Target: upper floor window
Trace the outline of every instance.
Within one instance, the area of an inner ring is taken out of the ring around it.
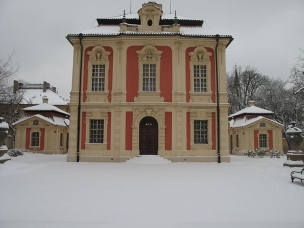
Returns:
[[[89,87],[90,85],[89,91],[96,92],[107,92],[108,88],[107,87],[107,78],[109,65],[108,62],[108,57],[111,53],[107,51],[101,46],[97,46],[92,49],[92,51],[88,51],[87,53],[89,56],[89,68],[88,66],[89,71],[89,75],[91,76],[89,79]]]
[[[193,93],[210,92],[211,82],[209,78],[210,78],[210,67],[211,69],[210,56],[213,54],[209,52],[203,47],[197,47],[194,51],[189,53],[189,54],[191,58],[190,62],[190,66],[191,72],[190,71],[191,85],[191,92]]]
[[[96,64],[92,65],[92,91],[105,91],[105,65],[94,65]]]
[[[207,80],[206,65],[193,65],[193,76],[194,84],[194,92],[206,92],[207,90]]]
[[[260,127],[266,127],[266,124],[264,123],[260,123]]]
[[[89,138],[89,142],[92,143],[103,143],[104,141],[104,120],[102,119],[93,119],[95,120],[90,120],[90,127],[89,131],[90,133]]]
[[[39,121],[38,120],[34,120],[33,123],[33,125],[39,125]]]
[[[194,120],[194,143],[197,144],[208,144],[208,121],[206,120]]]
[[[150,45],[146,45],[142,50],[138,51],[137,50],[139,65],[139,76],[140,74],[139,83],[139,92],[159,92],[160,90],[160,59],[162,52],[163,51],[158,51],[154,46]]]
[[[31,146],[39,146],[39,132],[34,132],[30,135],[32,136],[31,139]]]
[[[143,80],[143,86],[142,84],[143,91],[156,91],[156,64],[143,64],[143,76],[142,74]]]

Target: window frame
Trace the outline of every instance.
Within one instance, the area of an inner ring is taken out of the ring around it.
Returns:
[[[92,100],[102,102],[108,102],[108,95],[109,91],[108,90],[109,64],[109,56],[111,53],[107,51],[101,46],[96,46],[91,50],[93,51],[88,51],[87,54],[89,56],[88,67],[88,79],[87,84],[88,82],[88,87],[86,92],[88,100]],[[104,87],[102,91],[93,91],[93,66],[95,65],[104,65]]]
[[[39,124],[39,120],[33,120],[33,126],[38,126]]]
[[[208,137],[209,137],[208,120],[194,120],[193,123],[193,143],[196,144],[209,144],[208,141],[209,143]],[[204,136],[203,139],[201,136],[198,140],[197,135]],[[196,127],[199,126],[199,128]],[[204,127],[201,127],[202,126]]]
[[[210,57],[212,53],[207,51],[204,47],[196,47],[194,51],[189,53],[190,57],[190,94],[194,96],[200,95],[203,94],[211,93],[211,64]],[[206,87],[205,91],[195,91],[195,66],[205,66],[205,70],[206,74],[205,78],[206,82],[205,81]]]
[[[259,148],[267,148],[268,146],[268,135],[266,134],[259,134]]]
[[[34,131],[35,132],[31,132],[31,147],[39,147],[40,145],[40,132]]]
[[[146,45],[145,47],[138,51],[136,51],[138,55],[139,76],[139,82],[138,86],[139,90],[138,93],[146,95],[147,94],[151,94],[160,95],[160,62],[162,51],[157,50],[153,45]],[[144,65],[147,65],[145,64],[151,65],[155,65],[155,90],[151,91],[146,91],[143,89],[144,83],[143,85],[144,71]]]
[[[104,119],[90,119],[89,122],[90,122],[89,129],[89,143],[92,144],[103,144],[104,142],[104,134],[105,130]],[[95,127],[96,125],[99,126],[95,129],[92,128],[92,125],[93,123]],[[97,128],[100,126],[102,126],[101,128]],[[101,136],[100,138],[98,137]],[[97,141],[96,139],[97,137]]]
[[[106,84],[106,65],[104,64],[92,64],[91,79],[91,91],[94,92],[105,92]],[[96,70],[95,67],[98,67],[97,72],[93,72]],[[99,75],[95,76],[96,73],[102,75]],[[97,82],[96,83],[94,79],[96,79]],[[104,69],[99,69],[102,68]]]

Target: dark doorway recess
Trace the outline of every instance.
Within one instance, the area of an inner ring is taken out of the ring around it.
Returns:
[[[146,117],[141,120],[140,124],[139,139],[139,145],[140,155],[157,155],[158,153],[158,124],[156,120],[152,117]]]

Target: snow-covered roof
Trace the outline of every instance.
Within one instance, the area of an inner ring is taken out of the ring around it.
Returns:
[[[233,119],[229,121],[229,124],[231,128],[235,128],[247,126],[251,124],[255,123],[261,120],[264,120],[269,121],[275,124],[279,125],[283,127],[284,125],[277,122],[277,121],[270,119],[267,118],[262,116],[259,116],[255,118],[248,119],[245,117],[238,119]]]
[[[48,99],[48,103],[54,105],[68,105],[68,101],[63,98],[56,93],[50,90],[45,90],[47,91],[43,92],[43,89],[23,89],[18,91],[18,93],[23,93],[23,97],[22,104],[42,104],[43,102],[43,97],[47,97]]]
[[[69,116],[70,114],[60,109],[53,105],[47,103],[43,103],[41,104],[29,107],[22,109],[25,111],[53,111],[64,114]]]
[[[175,19],[175,15],[178,20],[198,20],[196,19],[191,18],[180,16],[182,15],[177,15],[170,13],[172,14],[163,14],[161,18],[161,19],[166,20],[168,19],[171,20]],[[131,13],[129,14],[125,14],[125,18],[128,19],[139,19],[139,15],[136,13]],[[109,19],[118,19],[122,20],[124,16],[122,15],[118,15],[120,16],[109,17]]]
[[[273,114],[273,112],[253,105],[254,106],[247,107],[229,116],[229,118],[232,117],[238,116],[244,114],[255,114],[259,115],[266,114]]]
[[[76,33],[70,34],[71,36],[75,35],[75,36],[81,33],[85,36],[115,36],[124,34],[133,35],[171,35],[192,36],[213,37],[214,37],[214,34],[209,30],[203,27],[180,26],[180,32],[170,32],[166,31],[156,32],[140,32],[128,31],[120,32],[120,27],[117,25],[102,25],[91,29],[85,30],[79,33]],[[221,35],[221,37],[231,37],[228,35]]]
[[[14,123],[12,124],[14,125],[36,117],[37,118],[41,119],[50,123],[57,126],[69,126],[69,119],[65,118],[57,117],[55,116],[51,118],[50,117],[46,117],[42,115],[38,114],[31,116],[24,116]]]

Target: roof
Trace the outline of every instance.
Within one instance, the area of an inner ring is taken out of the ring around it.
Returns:
[[[245,114],[252,114],[261,115],[265,114],[270,115],[268,114],[273,114],[273,112],[253,105],[254,106],[247,107],[229,116],[229,118],[239,116]]]
[[[233,119],[229,121],[230,128],[235,128],[247,126],[251,124],[255,123],[261,120],[264,120],[269,121],[273,123],[281,126],[284,127],[284,125],[274,120],[270,119],[267,118],[262,116],[259,116],[255,118],[248,119],[245,117],[238,119]]]
[[[57,117],[51,117],[53,118],[43,116],[39,114],[35,114],[37,115],[29,116],[24,116],[14,123],[12,124],[15,125],[25,121],[36,117],[37,118],[41,119],[51,124],[58,126],[69,126],[69,119],[65,118]]]
[[[23,97],[22,104],[42,104],[43,102],[43,97],[47,97],[48,99],[48,103],[54,105],[68,105],[68,101],[60,96],[56,93],[50,90],[49,89],[44,92],[43,93],[43,89],[21,89],[23,90],[19,90],[18,93],[23,93]]]
[[[165,14],[161,16],[160,25],[171,25],[174,23],[174,19],[177,19],[179,24],[182,26],[202,26],[203,24],[203,20],[188,18],[179,15],[171,14]],[[123,22],[121,20],[125,19],[127,24],[140,24],[140,20],[139,15],[134,13],[135,14],[127,14],[124,16],[122,15],[114,17],[106,18],[97,18],[98,25],[118,25]]]
[[[178,23],[180,26],[180,32],[170,32],[166,31],[156,32],[150,32],[126,31],[120,32],[120,26],[118,26],[122,23],[123,15],[115,17],[109,18],[97,18],[98,25],[97,27],[86,30],[79,32],[68,34],[67,39],[71,37],[78,37],[80,33],[85,37],[109,36],[132,35],[145,36],[143,35],[155,36],[164,35],[168,36],[172,35],[176,36],[193,37],[198,37],[213,38],[219,35],[212,34],[210,30],[203,27],[203,20],[188,18],[181,16],[177,15]],[[132,25],[136,26],[140,24],[139,14],[126,14],[125,17],[126,19],[125,24],[132,26]],[[160,21],[160,25],[174,25],[174,20],[175,14],[164,14]],[[228,46],[233,39],[231,35],[220,35],[219,38],[229,38],[232,40],[226,45]]]
[[[70,114],[58,108],[53,105],[45,103],[41,104],[29,107],[22,109],[25,111],[52,111],[64,114],[69,116]]]

